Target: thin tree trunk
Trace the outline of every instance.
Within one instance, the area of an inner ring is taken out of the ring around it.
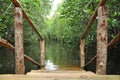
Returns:
[[[103,6],[100,6],[98,9],[98,18],[97,33],[97,62],[96,69],[96,73],[99,74],[103,75],[106,74],[106,70],[107,58],[107,41],[108,43],[107,36],[107,22],[108,12],[107,7]]]
[[[41,62],[40,60],[41,64],[40,62],[42,68],[44,68],[45,64],[45,42],[46,41],[42,40],[40,42],[40,48],[41,52],[40,50],[41,54],[41,58],[40,56]]]
[[[14,22],[15,20],[14,25],[15,31],[14,29],[15,33],[15,53],[16,67],[14,68],[16,68],[15,72],[17,73],[15,74],[24,74],[25,70],[24,65],[24,54],[23,41],[23,32],[22,23],[23,25],[22,21],[22,17],[23,17],[21,8],[17,7],[15,9],[15,15],[14,13],[15,17]]]
[[[80,63],[81,65],[79,66],[83,67],[85,64],[85,60],[84,47],[84,40],[83,38],[80,42]]]

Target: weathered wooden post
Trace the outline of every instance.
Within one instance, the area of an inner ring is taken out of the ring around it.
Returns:
[[[85,63],[85,57],[84,48],[84,44],[85,40],[83,38],[80,42],[80,67],[84,67]]]
[[[14,29],[15,33],[14,31],[15,37],[15,62],[16,64],[15,69],[15,73],[18,74],[24,74],[25,70],[24,65],[24,54],[23,41],[23,32],[22,23],[23,25],[22,21],[22,17],[23,17],[21,8],[17,7],[15,7],[14,20]]]
[[[40,60],[41,64],[40,62],[41,66],[41,68],[44,68],[45,64],[45,41],[44,40],[40,40],[40,48],[41,52],[40,50],[41,54],[40,56],[42,57],[40,57],[41,61]]]
[[[103,75],[106,74],[106,70],[107,58],[107,41],[108,43],[107,36],[107,22],[108,12],[107,7],[103,6],[100,6],[98,9],[98,18],[97,33],[97,62],[96,69],[96,73],[99,74]]]

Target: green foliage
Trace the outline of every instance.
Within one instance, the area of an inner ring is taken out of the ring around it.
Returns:
[[[73,45],[78,47],[80,39],[87,25],[90,18],[94,12],[95,9],[100,0],[63,0],[65,1],[61,4],[59,4],[58,8],[53,17],[49,19],[46,18],[46,17],[50,11],[51,5],[52,0],[19,0],[23,8],[30,18],[38,30],[45,38],[46,39],[50,40],[54,40],[63,42],[68,43],[73,43]],[[14,42],[14,7],[12,4],[10,0],[0,0],[0,38],[4,38],[10,41],[10,42]],[[114,38],[117,33],[120,32],[120,8],[120,1],[118,0],[108,0],[107,4],[109,12],[108,25],[108,33],[109,33],[108,37],[109,41]],[[27,52],[28,55],[35,58],[35,60],[38,60],[37,56],[39,56],[39,49],[38,44],[39,46],[39,40],[37,36],[31,28],[29,24],[24,20],[23,19],[24,35],[25,53]],[[85,49],[87,53],[85,54],[89,54],[92,53],[91,55],[95,54],[96,44],[96,33],[97,21],[96,19],[92,26],[90,30],[85,38],[85,41],[86,45]],[[31,53],[37,53],[35,54],[29,54]],[[59,56],[64,56],[60,54]],[[48,56],[51,55],[50,53]],[[51,50],[53,49],[51,48],[50,48]],[[92,51],[92,52],[90,51],[91,49]],[[65,53],[64,50],[63,53]]]
[[[95,7],[97,2],[98,4],[98,1],[94,2],[91,3],[93,4],[89,4],[86,8],[86,6],[89,2],[86,0],[82,1],[84,0],[65,0],[63,4],[60,6],[59,7],[55,14],[53,18],[48,21],[48,23],[50,22],[51,24],[49,26],[51,32],[49,34],[52,40],[53,38],[59,40],[63,42],[74,43],[78,45],[79,44],[80,36],[82,35],[85,28],[90,17],[93,13],[94,8],[95,9],[94,5]]]
[[[108,1],[109,17],[108,22],[109,31],[108,29],[109,36],[109,40],[110,40],[115,37],[115,36],[119,31],[120,33],[120,25],[119,27],[120,23],[120,20],[119,22],[120,16],[120,1],[118,0],[111,0],[113,1]],[[111,6],[111,5],[115,5],[116,6]]]
[[[38,30],[40,32],[42,32],[45,27],[47,26],[45,22],[46,16],[50,10],[51,4],[52,3],[48,0],[35,0],[37,1],[31,0],[19,0],[19,1],[23,8],[30,18],[35,26]],[[3,38],[8,40],[14,42],[14,26],[13,28],[14,24],[14,6],[10,0],[4,1],[6,0],[1,0],[0,3],[1,4],[0,7],[0,38]],[[25,39],[25,43],[33,43],[34,40],[35,42],[38,41],[38,37],[37,36],[32,29],[31,29],[29,24],[24,20],[23,20],[24,36],[25,36],[24,41]]]
[[[1,0],[0,3],[0,38],[5,38],[9,40],[10,40],[12,33],[10,32],[14,30],[10,27],[14,27],[12,26],[13,24],[13,20],[12,16],[13,18],[13,13],[10,12],[13,11],[13,7],[11,2],[8,0],[9,1]]]
[[[93,13],[94,13],[95,8],[96,8],[100,0],[64,0],[64,2],[61,7],[58,8],[58,10],[56,11],[56,14],[51,19],[48,20],[48,22],[47,22],[49,26],[46,31],[49,37],[48,39],[50,39],[50,40],[58,40],[58,41],[65,42],[65,43],[68,43],[70,44],[73,43],[72,46],[77,46],[79,48],[79,42],[80,42],[80,39]],[[108,39],[109,41],[108,42],[112,39],[113,39],[118,32],[120,32],[120,1],[119,0],[110,0],[106,3],[106,6],[108,6],[109,16],[108,16]],[[96,28],[97,28],[97,19],[94,21],[94,23],[91,25],[91,28],[87,34],[85,38],[85,55],[86,55],[86,62],[88,62],[96,54]],[[113,64],[117,62],[116,66],[119,63],[119,60],[116,60],[119,59],[120,57],[119,57],[119,54],[117,56],[116,55],[114,55],[116,52],[111,52],[113,55],[112,57],[111,54],[110,55],[108,55],[109,56],[108,59],[113,58],[114,57],[114,59],[109,60],[110,62],[108,62],[109,63],[109,66],[112,66],[111,64]],[[111,63],[111,60],[114,60],[114,63]],[[115,49],[120,46],[115,46]],[[115,56],[119,58],[115,58]],[[89,2],[89,1],[92,1],[92,2]],[[111,51],[114,51],[111,49]],[[58,15],[57,13],[59,13]],[[93,70],[93,67],[92,67]]]
[[[30,18],[33,22],[37,29],[41,32],[43,30],[46,25],[45,21],[46,17],[46,16],[50,10],[51,6],[51,2],[48,0],[35,0],[37,1],[31,0],[20,0],[20,2],[23,7],[27,13]]]
[[[35,26],[38,30],[40,32],[44,31],[42,30],[48,25],[45,22],[46,16],[50,10],[51,4],[52,3],[48,0],[18,0],[27,14],[28,16],[31,20]],[[11,1],[12,0],[0,0],[0,38],[3,38],[8,40],[9,42],[14,44],[14,6]],[[24,46],[25,50],[24,48],[25,53],[34,59],[39,62],[40,51],[39,45],[39,41],[38,37],[35,32],[34,32],[30,26],[23,17],[23,22],[24,38]]]
[[[90,0],[91,1],[86,0],[82,1],[84,0],[64,0],[64,3],[60,6],[59,7],[52,19],[49,19],[47,23],[48,23],[49,27],[46,32],[50,35],[51,39],[54,39],[52,38],[66,42],[76,42],[74,43],[79,44],[79,41],[92,15],[99,2],[99,0],[94,0],[96,1]],[[109,40],[111,40],[120,30],[119,24],[120,26],[119,18],[120,14],[120,10],[119,6],[120,4],[119,0],[111,0],[113,1],[108,1],[107,4],[109,11],[108,25],[109,27],[108,26]],[[86,37],[86,45],[95,41],[96,41],[96,33],[97,21],[96,19],[94,23],[93,23],[91,28]],[[111,6],[114,4],[116,6]]]

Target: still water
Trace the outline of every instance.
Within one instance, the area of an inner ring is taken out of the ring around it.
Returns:
[[[79,65],[79,48],[78,46],[74,46],[71,44],[65,44],[58,42],[48,41],[50,42],[46,42],[46,55],[45,59],[46,57],[45,64],[46,64],[45,69],[48,70],[80,70]],[[15,70],[15,64],[14,55],[10,50],[3,48],[5,47],[0,46],[0,74],[14,74]],[[39,52],[40,50],[39,45],[37,46],[33,44],[28,46],[25,46],[25,53],[34,59],[39,62],[40,58],[39,60],[40,56],[39,58],[40,54]],[[26,60],[25,61],[25,68],[26,72],[30,71],[34,69],[37,69],[37,67],[38,66],[34,65]]]
[[[45,70],[58,70],[58,65],[53,64],[51,61],[52,60],[46,60],[45,65]]]
[[[62,69],[67,70],[76,70],[80,69],[79,66],[79,47],[77,46],[73,46],[73,44],[65,44],[57,42],[48,42],[46,45],[46,64],[45,68],[49,70],[64,70]]]

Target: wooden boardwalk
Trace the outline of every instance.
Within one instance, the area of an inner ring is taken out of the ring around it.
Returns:
[[[82,70],[80,71],[67,71],[65,70],[61,71],[63,70],[59,71],[53,71],[39,70],[35,71],[37,70],[34,70],[30,72],[25,75],[18,75],[10,74],[4,75],[0,75],[0,80],[120,80],[120,76],[118,75],[97,75],[93,73],[88,71],[88,72]]]

